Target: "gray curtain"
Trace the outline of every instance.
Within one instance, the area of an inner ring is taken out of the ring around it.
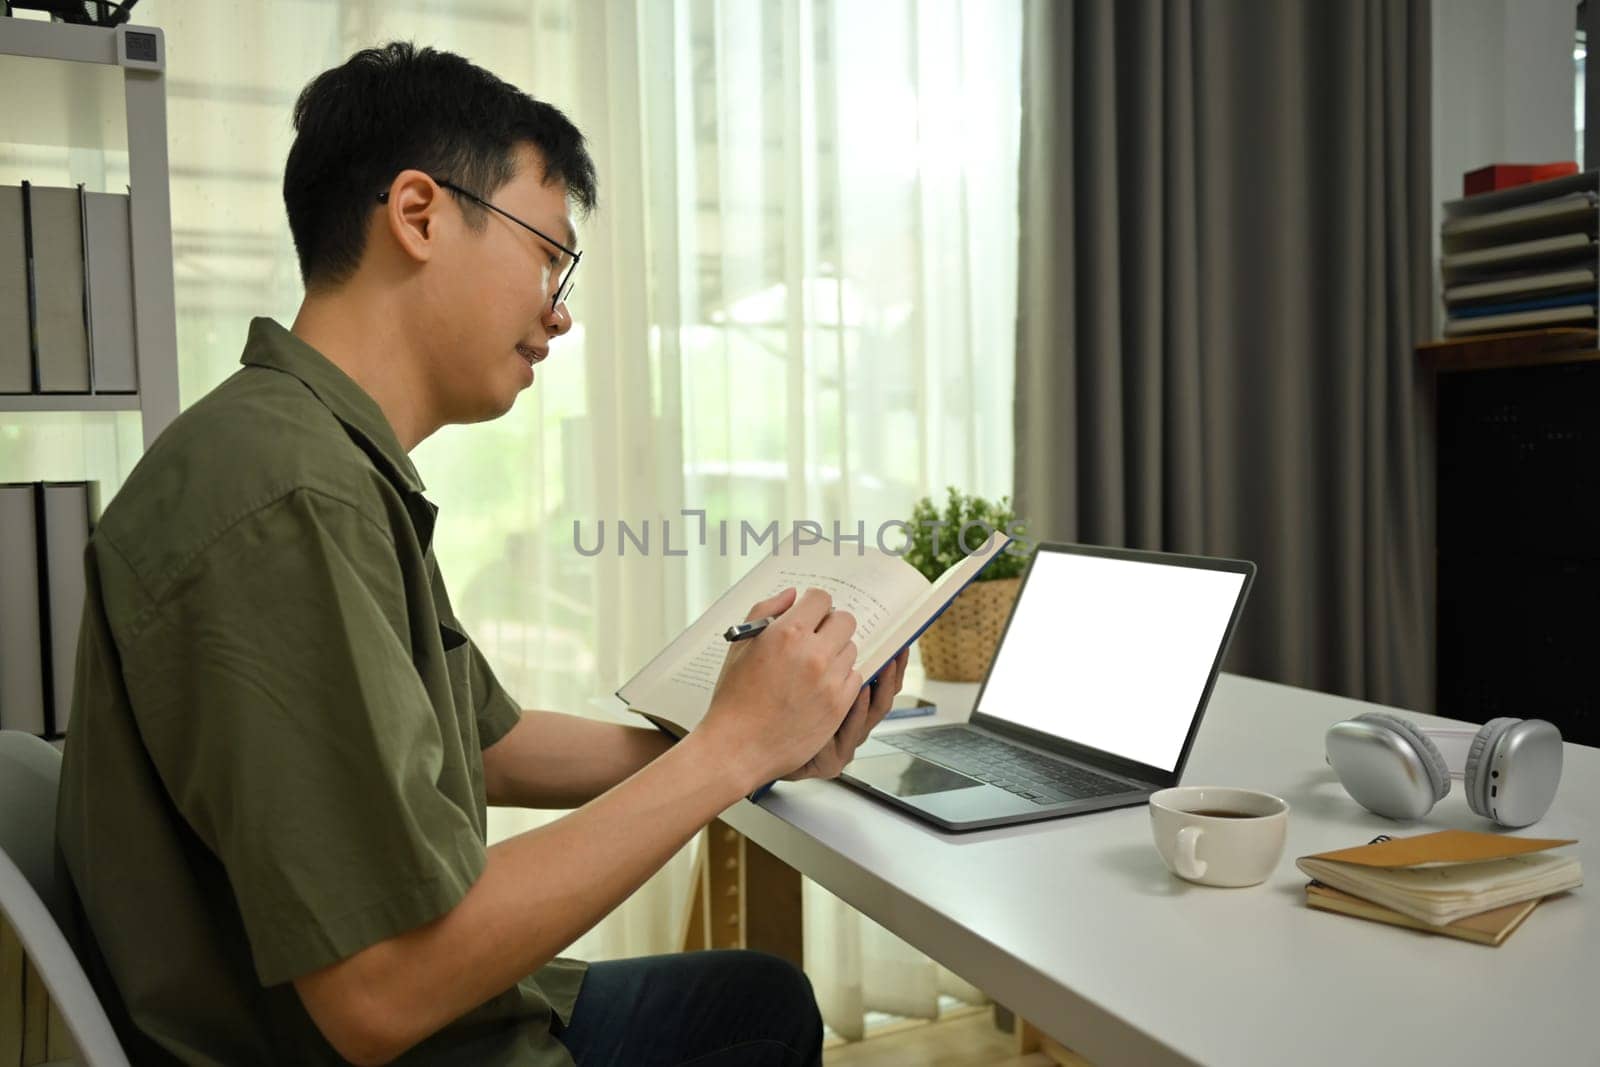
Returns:
[[[1028,0],[1024,45],[1016,446],[1017,507],[1035,537],[1250,558],[1260,570],[1227,666],[1241,673],[1423,710],[1433,708],[1433,542],[1431,386],[1412,350],[1432,329],[1429,12],[1426,2],[1291,0]]]

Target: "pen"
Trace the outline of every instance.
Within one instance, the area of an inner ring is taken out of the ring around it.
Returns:
[[[722,634],[727,642],[734,642],[743,640],[757,636],[777,619],[773,615],[759,619],[740,623],[730,627]]]

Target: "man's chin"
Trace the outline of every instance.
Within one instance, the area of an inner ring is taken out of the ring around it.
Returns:
[[[519,393],[511,393],[492,399],[485,398],[471,409],[464,409],[455,417],[449,420],[451,424],[467,425],[491,421],[503,416],[511,411]]]
[[[486,410],[479,421],[487,421],[499,418],[509,413],[515,405],[516,401],[522,390],[517,391],[503,398],[492,407]]]

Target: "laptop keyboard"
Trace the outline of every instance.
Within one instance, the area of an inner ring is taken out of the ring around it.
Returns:
[[[993,738],[961,726],[949,726],[882,735],[874,738],[901,750],[935,762],[1039,804],[1051,804],[1133,791],[1131,785]]]

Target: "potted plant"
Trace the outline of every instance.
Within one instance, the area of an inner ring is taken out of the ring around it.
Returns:
[[[976,580],[965,588],[945,611],[920,637],[918,643],[925,675],[929,680],[970,682],[981,680],[986,674],[1016,599],[1028,555],[1017,545],[1009,545],[987,564]],[[977,549],[993,530],[1016,534],[1021,532],[1007,496],[991,502],[949,487],[942,513],[928,496],[915,503],[910,520],[913,535],[904,559],[930,580],[935,580],[970,549]],[[966,548],[961,542],[965,530]]]

